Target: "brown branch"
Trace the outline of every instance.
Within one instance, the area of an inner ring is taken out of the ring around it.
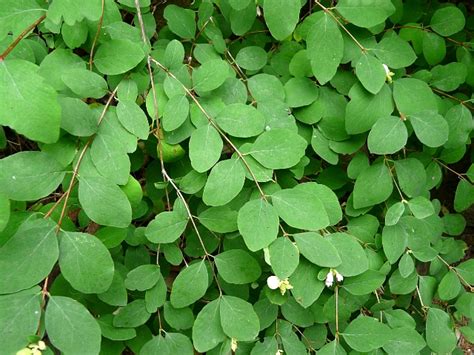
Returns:
[[[39,18],[29,26],[12,42],[0,56],[0,62],[4,60],[10,53],[19,43],[24,37],[38,25],[46,18],[46,15],[43,15]]]
[[[92,44],[90,53],[89,58],[89,70],[92,70],[94,51],[95,47],[99,38],[103,22],[105,5],[105,0],[102,0],[101,5],[101,15],[99,19],[97,30]]]

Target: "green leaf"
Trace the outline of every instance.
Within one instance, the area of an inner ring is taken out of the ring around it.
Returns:
[[[185,9],[172,4],[165,7],[164,15],[163,15],[166,20],[170,30],[177,35],[185,39],[189,39],[194,38],[196,30],[195,16],[194,11],[189,9]]]
[[[393,95],[398,111],[405,116],[425,111],[437,111],[437,105],[435,96],[429,86],[424,82],[418,79],[412,78],[403,78],[394,81],[393,86]],[[415,91],[418,95],[412,95]]]
[[[221,299],[218,298],[205,305],[197,315],[192,331],[192,337],[194,346],[197,351],[204,353],[214,348],[226,338],[221,326],[220,313],[220,305]]]
[[[65,353],[69,353],[74,354],[78,353],[99,354],[101,345],[101,331],[99,326],[95,319],[83,305],[75,300],[67,297],[57,296],[50,296],[46,310],[45,319],[45,326],[48,338],[55,347]]]
[[[110,182],[106,179],[98,176],[81,176],[79,179],[79,190],[78,188],[79,201],[84,211],[90,219],[99,224],[113,227],[124,228],[130,224],[132,216],[130,204],[124,192],[116,185]]]
[[[7,226],[10,219],[11,213],[11,204],[9,199],[4,196],[4,195],[0,194],[0,232],[2,232],[6,227]]]
[[[388,85],[384,85],[379,93],[373,95],[366,91],[360,84],[356,84],[351,89],[349,93],[351,100],[346,107],[345,118],[345,126],[347,133],[354,134],[363,133],[371,129],[374,124],[381,118],[386,117],[391,115],[394,109],[391,90]]]
[[[229,3],[232,8],[239,11],[240,10],[242,10],[248,6],[251,1],[252,0],[229,0]]]
[[[308,194],[313,196],[313,198],[321,201],[328,216],[331,225],[335,225],[342,220],[342,212],[340,204],[338,199],[336,195],[327,185],[312,183],[303,183],[296,186],[295,189],[302,191]]]
[[[387,167],[383,162],[379,162],[372,165],[367,169],[361,172],[356,180],[353,193],[354,203],[354,208],[362,208],[372,206],[382,202],[388,199],[392,193],[393,188],[393,184],[389,169]]]
[[[108,250],[98,238],[89,234],[73,232],[63,232],[60,237],[59,250],[59,263],[62,274],[74,289],[86,294],[95,293],[104,293],[111,285],[114,273],[114,266],[112,258]]]
[[[182,234],[186,228],[188,221],[187,216],[180,213],[176,211],[165,211],[158,214],[153,221],[149,223],[145,232],[147,239],[154,243],[171,243],[177,240]]]
[[[213,126],[208,124],[198,128],[192,133],[189,144],[189,155],[192,167],[198,172],[203,173],[210,169],[220,158],[223,147],[223,142],[219,134]]]
[[[423,32],[423,53],[424,57],[429,65],[434,65],[438,64],[443,61],[446,55],[446,41],[440,36],[435,33],[431,32]]]
[[[261,164],[265,167],[272,169],[287,169],[297,164],[304,155],[307,144],[305,140],[295,132],[285,129],[273,129],[258,136],[251,149],[250,154]]]
[[[11,31],[15,37],[21,33],[26,28],[41,16],[45,14],[46,10],[38,3],[34,0],[24,0],[20,1],[16,0],[6,0],[2,2],[2,6],[0,12],[0,40],[6,37]]]
[[[108,304],[115,306],[125,306],[127,303],[127,297],[128,299],[127,291],[125,287],[123,278],[117,269],[115,270],[111,285],[106,292],[97,295],[100,300]]]
[[[166,302],[164,305],[164,317],[167,323],[171,325],[175,329],[179,330],[183,330],[188,329],[192,327],[194,322],[194,315],[192,309],[188,307],[179,309],[176,309],[171,306],[170,302]]]
[[[303,307],[306,308],[310,306],[318,299],[325,287],[324,283],[317,278],[316,276],[319,271],[319,268],[303,259],[301,259],[296,269],[289,278],[290,283],[293,287],[291,292],[296,301]]]
[[[385,279],[385,275],[381,272],[369,269],[365,272],[357,276],[344,279],[343,288],[345,289],[351,294],[358,296],[365,295],[373,292],[383,285]]]
[[[439,298],[444,301],[448,301],[458,296],[461,290],[462,286],[458,277],[455,272],[450,270],[445,275],[441,280],[438,286],[438,290]]]
[[[148,264],[144,264],[146,265],[141,265],[135,268],[128,273],[125,280],[125,285],[127,289],[132,290],[144,291],[149,289],[156,285],[161,276],[160,269],[159,265]]]
[[[193,70],[192,74],[192,78],[195,90],[200,93],[208,92],[218,88],[224,83],[228,76],[228,72],[229,68],[227,63],[221,59],[213,59],[204,63],[198,68]]]
[[[194,353],[192,344],[189,338],[185,335],[180,333],[176,333],[166,332],[164,338],[161,334],[153,338],[143,345],[140,351],[140,355],[171,355],[175,354],[192,355]]]
[[[427,175],[424,167],[422,162],[415,158],[409,158],[405,159],[399,159],[394,162],[398,182],[401,189],[406,195],[410,197],[414,197],[420,195],[425,189],[426,184],[427,180]]]
[[[53,268],[58,258],[59,252],[57,239],[55,233],[56,225],[49,220],[41,219],[37,219],[31,217],[21,224],[16,232],[0,249],[0,268],[2,271],[2,276],[0,279],[0,294],[11,293],[26,289],[35,285],[47,277]]]
[[[241,249],[232,249],[219,254],[214,258],[219,275],[227,282],[233,284],[247,284],[255,281],[261,276],[261,270],[260,266],[253,256]]]
[[[435,67],[431,70],[432,77],[431,81],[431,85],[436,88],[446,92],[454,91],[455,90],[466,81],[467,74],[468,74],[466,65],[462,63],[453,62],[445,65],[439,65]]]
[[[390,0],[368,0],[362,2],[358,0],[340,0],[337,5],[336,8],[340,14],[355,25],[360,27],[367,28],[373,27],[382,23],[395,12],[395,8]]]
[[[29,344],[28,337],[36,333],[39,323],[41,315],[41,293],[38,287],[13,294],[0,296],[0,322],[3,326],[0,330],[0,337],[2,340],[2,351],[9,354],[14,354],[20,349]]]
[[[188,117],[189,113],[189,102],[186,95],[180,94],[176,94],[178,95],[172,96],[166,104],[163,110],[163,117],[162,121],[163,129],[167,131],[172,131],[178,129],[185,122]]]
[[[336,267],[340,265],[342,261],[337,251],[332,244],[328,240],[317,233],[311,232],[295,234],[294,237],[296,244],[301,254],[306,257],[306,259],[319,266],[326,267]]]
[[[367,140],[369,151],[373,154],[377,154],[381,155],[386,154],[394,154],[406,145],[408,137],[408,133],[405,125],[399,117],[391,116],[386,116],[376,121],[370,132]]]
[[[172,306],[176,308],[183,308],[195,302],[203,297],[208,287],[208,272],[204,261],[197,262],[181,270],[180,272],[174,281],[171,292],[170,299]]]
[[[226,106],[225,110],[222,110],[216,118],[216,121],[220,127],[227,133],[234,137],[245,138],[256,136],[264,131],[265,123],[265,118],[262,113],[252,106],[240,103],[237,103]]]
[[[279,217],[275,208],[265,200],[261,199],[255,199],[247,202],[238,212],[238,229],[243,238],[248,249],[254,252],[266,247],[270,244],[277,238],[279,229]]]
[[[339,155],[330,149],[329,145],[329,141],[317,128],[313,128],[313,133],[311,139],[311,145],[316,154],[317,154],[323,159],[329,163],[333,165],[337,164],[339,160]]]
[[[134,328],[117,328],[113,326],[113,321],[114,317],[111,313],[106,315],[102,315],[97,321],[101,329],[102,337],[115,341],[129,340],[135,338],[137,334]]]
[[[308,56],[310,60],[313,73],[320,84],[323,85],[333,78],[342,60],[344,51],[344,41],[338,25],[329,14],[324,13],[321,18],[317,20],[311,28],[308,35],[307,42],[307,46]]]
[[[398,327],[391,330],[392,339],[387,342],[383,347],[386,352],[390,354],[404,354],[417,353],[423,349],[426,345],[425,341],[421,335],[415,330],[407,327]]]
[[[199,214],[199,221],[207,228],[212,231],[220,233],[229,233],[237,230],[237,219],[238,213],[235,211],[223,206],[217,207],[211,207]]]
[[[318,355],[345,355],[347,354],[345,350],[342,346],[339,341],[335,340],[333,340],[325,345],[318,351]]]
[[[61,165],[49,154],[37,151],[27,151],[14,154],[0,160],[0,192],[10,199],[20,201],[25,201],[36,200],[46,196],[53,192],[63,180],[65,173]]]
[[[262,68],[266,65],[267,61],[267,55],[266,51],[262,48],[257,46],[249,46],[241,49],[237,54],[235,59],[237,64],[242,68],[249,70],[258,70]]]
[[[280,217],[290,226],[296,228],[310,230],[319,230],[325,228],[330,224],[328,215],[321,200],[313,195],[308,193],[306,189],[296,188],[291,189],[286,189],[278,191],[272,195],[272,202]]]
[[[472,285],[474,285],[474,260],[470,258],[470,260],[465,261],[456,266],[456,269],[463,279],[468,283]]]
[[[61,78],[65,85],[74,93],[82,98],[102,98],[107,92],[108,88],[107,83],[103,77],[91,71],[84,69],[72,69],[62,74]]]
[[[316,83],[305,77],[301,77],[297,78],[292,78],[286,82],[284,86],[286,101],[289,107],[298,107],[305,106],[309,105],[315,101],[318,97],[319,92]]]
[[[288,239],[284,237],[279,237],[269,246],[270,264],[271,262],[272,269],[277,277],[281,279],[285,279],[293,274],[299,263],[299,253],[297,247]]]
[[[285,99],[285,94],[284,87],[281,81],[277,77],[265,73],[261,73],[253,76],[249,78],[247,83],[249,91],[257,102],[263,102],[274,99],[282,101],[286,100]]]
[[[408,236],[402,225],[398,223],[392,226],[384,226],[382,233],[382,243],[384,252],[387,257],[388,261],[393,265],[403,253],[407,245],[408,240]]]
[[[408,117],[418,139],[424,144],[429,147],[439,147],[448,141],[448,125],[444,117],[438,114],[437,111],[431,110],[426,110],[411,114]]]
[[[121,328],[134,328],[144,324],[147,322],[151,315],[146,308],[145,300],[141,299],[138,299],[134,301],[119,309],[118,311],[114,312],[113,326]]]
[[[395,34],[391,34],[390,36],[386,36],[378,43],[374,49],[374,54],[379,58],[382,63],[386,64],[389,68],[394,69],[398,69],[407,67],[413,64],[417,57],[414,51],[408,42],[402,39]]]
[[[149,125],[147,117],[143,111],[135,102],[127,100],[123,100],[118,103],[116,110],[117,115],[118,119],[125,129],[140,139],[144,140],[148,138],[149,132]]]
[[[47,18],[56,24],[60,24],[62,17],[65,23],[69,25],[73,25],[77,22],[79,22],[86,18],[92,21],[98,21],[100,17],[101,11],[101,4],[99,4],[94,1],[86,1],[83,3],[78,3],[73,0],[60,0],[55,3],[50,5],[48,11]]]
[[[418,282],[418,275],[416,271],[406,277],[402,276],[398,268],[390,277],[389,282],[390,292],[394,294],[405,295],[409,294],[415,290]]]
[[[266,0],[263,6],[265,22],[274,38],[280,41],[291,35],[299,21],[300,11],[301,5],[299,1],[271,0]]]
[[[62,97],[58,97],[58,101],[61,107],[61,128],[73,135],[81,137],[87,137],[97,132],[98,127],[97,124],[97,118],[94,113],[86,103],[81,100],[76,98]]]
[[[260,329],[259,319],[251,304],[239,298],[231,296],[222,296],[219,305],[221,324],[223,331],[228,337],[235,339],[238,341],[253,341],[257,336]]]
[[[382,88],[385,82],[386,78],[385,70],[383,66],[381,61],[376,58],[372,55],[363,53],[360,57],[356,64],[355,69],[356,75],[366,90],[373,94],[377,94]]]
[[[434,308],[429,308],[426,323],[426,341],[431,350],[438,353],[451,353],[455,348],[457,343],[457,339],[452,327],[450,316],[442,310]]]
[[[355,276],[364,273],[369,267],[369,263],[365,251],[356,239],[351,235],[344,233],[333,233],[326,236],[326,238],[333,246],[337,251],[342,261],[342,263],[337,267],[337,271],[345,277]]]
[[[428,217],[434,214],[435,212],[434,208],[430,200],[422,196],[418,196],[408,201],[408,206],[415,217],[419,219],[423,219]]]
[[[392,337],[390,328],[386,325],[373,318],[364,316],[359,316],[347,326],[342,334],[343,338],[352,349],[362,352],[368,352],[380,348],[389,342]]]
[[[431,19],[430,25],[433,30],[439,34],[446,37],[454,34],[460,31],[464,28],[466,21],[463,13],[460,9],[453,5],[454,6],[448,6],[438,9],[433,15]]]
[[[404,278],[406,278],[410,276],[414,271],[415,270],[415,266],[413,258],[407,253],[405,253],[401,258],[399,262],[399,269],[400,275]]]
[[[243,187],[245,180],[245,173],[244,168],[240,163],[238,159],[227,159],[219,162],[212,168],[203,191],[203,202],[209,206],[221,206],[226,204],[239,194]]]
[[[462,179],[458,184],[456,189],[454,201],[454,208],[456,212],[461,212],[469,208],[474,202],[474,185],[468,181]]]
[[[116,75],[126,73],[135,67],[145,58],[145,54],[140,44],[124,39],[116,39],[103,43],[98,49],[94,58],[94,63],[99,71],[103,74],[110,75]]]
[[[447,111],[445,118],[448,124],[449,129],[448,140],[444,146],[447,148],[453,148],[465,145],[469,138],[469,135],[473,128],[472,115],[468,108],[463,105],[456,105]]]
[[[38,73],[38,66],[32,63],[23,60],[9,59],[8,61],[2,60],[0,64],[0,124],[10,127],[27,138],[45,143],[53,143],[58,140],[61,117],[60,107],[57,101],[57,95],[55,90]]]
[[[183,44],[175,39],[170,41],[166,47],[163,62],[164,66],[170,69],[179,69],[182,65],[184,60],[185,54],[185,50]]]

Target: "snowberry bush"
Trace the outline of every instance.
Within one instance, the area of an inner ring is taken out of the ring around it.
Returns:
[[[0,261],[0,354],[8,354],[232,354],[461,354],[474,340],[474,263],[464,233],[468,208],[474,203],[472,151],[474,63],[474,19],[472,6],[425,0],[195,0],[190,4],[143,0],[1,0],[0,5]]]

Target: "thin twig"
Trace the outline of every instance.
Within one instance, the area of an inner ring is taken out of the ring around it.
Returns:
[[[162,137],[157,136],[158,140],[158,148],[162,175],[164,181],[169,183],[174,189],[179,199],[182,201],[187,213],[189,219],[195,231],[202,248],[203,248],[206,257],[211,263],[210,254],[207,250],[195,221],[192,213],[186,200],[178,187],[173,180],[168,174],[164,166],[162,146],[161,145]],[[150,60],[151,56],[148,56],[147,61],[149,74],[151,82],[155,117],[158,132],[160,132],[158,108],[156,96],[156,89],[154,85],[153,71],[152,70]],[[135,0],[135,6],[137,13],[139,24],[141,29],[142,39],[147,46],[148,44],[148,40],[146,36],[144,24],[141,12],[139,0]],[[220,294],[222,296],[222,289],[214,269],[212,266],[211,270]],[[170,205],[167,190],[165,190],[168,205]],[[160,330],[161,332],[161,325]]]
[[[437,258],[441,261],[447,266],[448,270],[453,271],[462,283],[468,288],[470,292],[474,292],[474,287],[469,284],[459,273],[456,269],[456,268],[452,266],[440,256],[438,255],[437,254]]]
[[[438,159],[437,158],[433,158],[434,161],[443,167],[457,176],[461,179],[464,180],[468,181],[467,180],[463,175],[457,172],[451,168],[447,165],[443,163]]]
[[[94,50],[97,43],[98,39],[99,38],[103,22],[105,6],[105,0],[102,0],[101,5],[101,15],[99,19],[97,30],[96,34],[95,34],[90,53],[89,58],[89,70],[92,70],[93,62]]]
[[[344,25],[332,12],[332,11],[327,8],[318,1],[316,1],[316,3],[323,11],[334,19],[337,23],[349,36],[356,44],[364,54],[368,51],[367,50],[352,34]]]
[[[96,136],[92,136],[86,143],[83,148],[79,156],[75,166],[73,170],[73,174],[69,185],[67,190],[66,190],[64,199],[65,199],[61,212],[57,225],[57,233],[59,233],[62,222],[66,212],[67,206],[68,201],[76,180],[80,166],[87,150],[90,146]],[[107,101],[98,120],[97,126],[99,126],[104,118],[107,111],[117,91],[118,85],[113,92],[112,92]]]
[[[46,15],[43,15],[40,17],[34,22],[30,25],[12,42],[0,56],[0,62],[4,60],[10,53],[26,35],[42,22],[46,17]]]

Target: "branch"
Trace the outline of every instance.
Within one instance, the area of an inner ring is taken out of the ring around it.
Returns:
[[[24,37],[38,25],[46,18],[46,15],[42,15],[42,16],[24,30],[7,48],[0,56],[0,62],[4,60],[10,53],[19,43]]]

